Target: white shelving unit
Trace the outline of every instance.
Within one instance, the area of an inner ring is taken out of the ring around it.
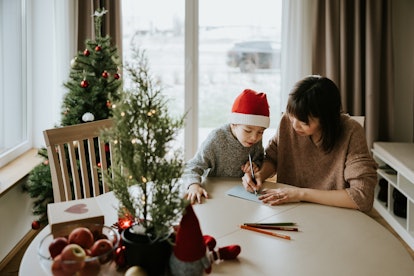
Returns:
[[[380,188],[377,184],[375,195],[374,207],[381,215],[409,246],[414,250],[414,143],[375,142],[372,150],[374,158],[379,165],[378,173],[379,179],[384,178],[388,183],[386,202],[379,200],[378,195]],[[395,188],[406,197],[406,202],[407,214],[406,218],[395,215],[394,210],[394,201],[393,194]]]

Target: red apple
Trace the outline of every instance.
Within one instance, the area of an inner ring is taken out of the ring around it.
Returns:
[[[108,237],[104,234],[103,234],[101,230],[97,229],[93,230],[93,231],[91,230],[94,237],[94,239],[95,241],[101,239],[108,239]]]
[[[70,273],[68,273],[63,270],[61,264],[62,264],[61,255],[57,255],[54,259],[52,264],[51,269],[53,276],[68,276],[72,274]]]
[[[89,248],[93,245],[94,241],[94,238],[92,233],[88,228],[84,227],[79,227],[72,230],[72,231],[69,235],[68,240],[70,244],[77,244],[81,246],[83,248]]]
[[[85,251],[80,245],[76,244],[68,244],[62,251],[60,255],[62,261],[61,266],[64,272],[71,273],[73,274],[82,269],[85,265],[85,261],[86,255]]]
[[[77,275],[80,276],[94,276],[99,274],[101,265],[98,260],[91,260],[86,262],[84,267],[79,271]]]
[[[52,258],[54,258],[61,253],[64,247],[69,244],[67,238],[63,237],[57,237],[51,242],[48,248],[49,250],[49,252]]]
[[[113,247],[112,242],[106,239],[100,239],[95,242],[90,249],[91,251],[91,256],[103,256],[99,258],[99,259],[101,263],[105,263],[111,260],[113,255],[108,253],[111,252],[111,251]]]
[[[91,256],[91,251],[89,247],[88,249],[84,249],[87,256],[87,257],[90,256]]]
[[[101,270],[101,265],[98,260],[93,260],[95,261],[90,261],[85,263],[85,265],[82,269],[82,270],[78,272],[77,276],[94,276],[98,275]]]

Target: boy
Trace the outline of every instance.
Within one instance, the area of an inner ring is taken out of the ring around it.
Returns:
[[[254,170],[257,170],[263,160],[264,151],[262,143],[262,137],[265,129],[269,127],[270,120],[269,115],[269,107],[265,93],[259,93],[250,89],[245,89],[235,100],[233,105],[229,123],[226,124],[212,131],[202,144],[193,158],[187,162],[184,170],[183,177],[184,184],[187,192],[187,199],[194,203],[196,202],[201,203],[201,196],[208,198],[208,194],[202,184],[202,176],[237,177],[242,177],[244,173],[250,172],[249,154],[254,164]]]

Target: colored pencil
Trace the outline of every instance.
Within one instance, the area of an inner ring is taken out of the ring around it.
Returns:
[[[260,233],[273,236],[276,237],[285,239],[290,240],[291,238],[290,236],[277,233],[268,231],[253,227],[245,225],[240,225],[241,228],[244,229]]]
[[[284,231],[298,231],[298,228],[296,227],[290,227],[280,226],[266,225],[248,224],[244,224],[251,227],[253,227],[263,229],[281,230]]]
[[[294,226],[297,224],[293,222],[276,222],[274,223],[244,223],[244,225],[253,226]]]

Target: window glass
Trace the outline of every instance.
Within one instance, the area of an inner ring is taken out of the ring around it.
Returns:
[[[280,74],[281,0],[258,0],[252,5],[251,1],[223,0],[199,0],[199,16],[193,17],[200,22],[185,22],[185,6],[190,1],[180,0],[162,1],[122,0],[123,53],[124,63],[131,61],[130,52],[131,41],[146,50],[152,72],[163,84],[165,93],[170,99],[170,111],[175,115],[184,115],[185,70],[189,70],[191,78],[198,78],[198,91],[187,89],[188,93],[198,94],[198,106],[191,107],[198,111],[198,144],[203,141],[210,130],[226,122],[235,97],[246,88],[267,93],[271,111],[271,128],[277,125],[280,112]],[[185,42],[192,34],[185,34],[185,25],[198,26],[198,37],[193,37],[194,47],[198,47],[198,68],[185,67],[185,55],[184,50]],[[264,143],[272,133],[269,129],[265,134]],[[184,145],[183,138],[179,137]]]
[[[218,0],[199,0],[199,77],[199,144],[203,141],[212,128],[215,128],[228,121],[228,117],[234,100],[244,89],[249,88],[259,92],[266,92],[270,107],[271,117],[271,129],[277,125],[280,113],[280,66],[281,42],[281,18],[282,0],[258,0],[252,5],[251,1],[228,0],[224,1]],[[275,133],[267,129],[263,142],[267,145],[267,135]]]
[[[0,0],[0,59],[2,62],[0,64],[0,167],[7,163],[28,148],[27,141],[27,122],[26,118],[27,114],[26,93],[26,57],[25,53],[26,33],[24,6],[25,1],[5,0]]]
[[[131,58],[131,48],[137,46],[146,51],[152,76],[161,82],[163,89],[163,93],[169,98],[169,110],[176,116],[184,115],[184,15],[185,11],[184,0],[154,0],[150,1],[140,0],[122,0],[123,36],[123,62],[134,62]]]

